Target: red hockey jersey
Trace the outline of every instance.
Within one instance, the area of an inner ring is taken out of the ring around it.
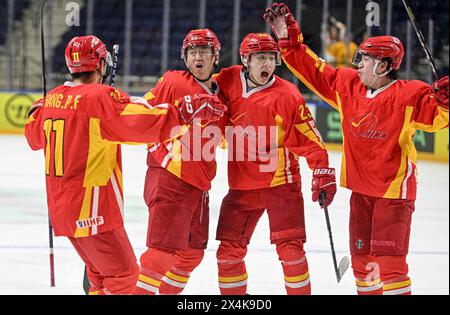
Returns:
[[[221,71],[217,79],[221,91],[229,103],[230,124],[232,128],[227,128],[226,136],[229,146],[228,180],[230,188],[234,190],[251,190],[277,186],[301,181],[298,156],[305,157],[311,169],[319,167],[328,167],[328,155],[312,116],[304,100],[296,86],[276,76],[266,85],[247,91],[247,85],[242,66],[234,66]]]
[[[431,92],[428,84],[420,81],[395,81],[373,92],[361,83],[357,71],[349,68],[335,69],[316,56],[306,45],[302,45],[282,51],[284,60],[292,72],[310,89],[338,111],[341,117],[344,142],[341,177],[341,185],[353,191],[370,196],[392,199],[401,199],[416,200],[417,172],[416,164],[417,153],[413,143],[413,138],[416,130],[432,132],[448,127],[448,111],[439,106]]]
[[[123,226],[122,214],[123,206],[123,191],[120,142],[146,143],[151,142],[161,142],[169,138],[170,129],[180,124],[178,111],[174,106],[167,104],[151,107],[142,98],[140,103],[132,103],[126,94],[108,86],[96,84],[75,84],[69,82],[49,92],[46,98],[36,104],[36,109],[28,119],[25,129],[27,141],[33,150],[44,149],[48,209],[56,236],[85,237]]]
[[[186,182],[204,191],[208,191],[211,187],[211,181],[215,178],[216,172],[215,149],[220,142],[224,127],[228,117],[224,117],[222,120],[202,125],[196,123],[184,129],[181,136],[174,138],[171,142],[150,145],[147,163],[149,167],[163,167],[171,173]],[[213,92],[204,84],[196,80],[194,76],[187,71],[168,71],[164,75],[158,82],[156,86],[148,93],[143,97],[151,103],[174,103],[185,95],[204,94],[214,95],[219,93],[218,88]],[[218,127],[217,132],[212,133],[207,130],[213,130],[214,125]]]

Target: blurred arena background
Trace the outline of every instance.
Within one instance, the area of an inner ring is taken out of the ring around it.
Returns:
[[[184,63],[180,57],[180,47],[185,34],[192,29],[208,27],[217,34],[222,45],[220,68],[240,63],[239,46],[242,39],[249,32],[269,31],[262,17],[265,8],[273,2],[269,0],[67,0],[47,0],[44,18],[48,90],[70,79],[65,65],[64,50],[69,39],[78,35],[93,34],[99,37],[112,49],[113,44],[121,44],[117,85],[133,95],[143,95],[150,89],[167,69],[184,69]],[[390,34],[399,37],[405,45],[406,54],[400,75],[401,79],[418,79],[432,83],[433,75],[401,1],[397,0],[364,1],[349,0],[285,0],[301,22],[301,27],[307,44],[322,57],[327,58],[328,35],[334,20],[341,21],[346,27],[340,39],[347,47],[352,42],[358,44],[368,35]],[[19,0],[0,0],[0,112],[0,133],[21,133],[28,108],[41,95],[42,81],[40,34],[40,9],[43,1]],[[448,16],[449,0],[410,1],[441,74],[448,74],[449,54]],[[281,67],[276,74],[296,83],[313,108],[321,132],[327,142],[338,147],[341,140],[339,115],[326,106],[305,87],[301,85],[285,67]],[[434,135],[420,133],[416,134],[416,144],[422,158],[444,161],[448,161],[448,130]],[[366,22],[368,13],[379,13],[377,26],[369,26]]]

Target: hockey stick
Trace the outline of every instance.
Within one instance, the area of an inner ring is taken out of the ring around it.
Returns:
[[[440,79],[436,65],[433,58],[427,45],[424,37],[421,31],[415,16],[411,8],[407,3],[406,0],[402,0],[408,14],[410,20],[413,26],[418,38],[421,45],[424,51],[432,69],[432,71],[436,80]]]
[[[110,82],[110,86],[114,87],[115,85],[115,81],[118,69],[118,57],[120,49],[120,45],[114,45],[113,47],[113,51],[112,60],[113,64],[111,72]],[[85,265],[83,280],[83,289],[86,295],[88,295],[91,287],[91,285],[89,281],[87,272],[87,268]]]
[[[338,284],[347,270],[350,264],[349,258],[346,256],[343,257],[340,262],[338,267],[335,251],[332,234],[330,221],[329,217],[328,210],[326,203],[324,203],[326,195],[325,191],[320,193],[319,203],[324,210],[329,237],[330,240],[331,250],[333,261],[335,271],[337,279]]]
[[[41,55],[42,61],[41,59],[42,67],[42,89],[43,93],[44,103],[45,105],[45,99],[47,95],[47,91],[46,68],[45,50],[44,27],[44,11],[46,0],[44,0],[42,4],[41,11],[41,17],[40,15],[41,23]],[[51,287],[55,287],[55,279],[54,256],[53,233],[53,228],[51,222],[49,212],[48,215],[49,239],[49,249],[50,271],[50,283]]]
[[[113,54],[112,59],[113,63],[110,81],[110,86],[115,87],[115,81],[118,69],[118,57],[120,49],[120,45],[117,44],[113,46]]]

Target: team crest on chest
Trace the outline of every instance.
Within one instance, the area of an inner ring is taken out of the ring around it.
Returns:
[[[355,136],[369,139],[380,140],[386,140],[389,134],[389,133],[385,131],[377,130],[378,125],[380,120],[372,113],[367,114],[359,115],[351,120],[350,123],[351,131]]]

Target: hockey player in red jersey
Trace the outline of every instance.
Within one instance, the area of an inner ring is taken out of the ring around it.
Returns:
[[[301,180],[298,157],[305,157],[310,168],[314,170],[313,197],[316,202],[320,192],[325,191],[327,195],[326,203],[330,205],[336,191],[335,174],[334,169],[329,168],[327,152],[306,103],[296,86],[274,75],[275,67],[281,64],[281,58],[276,42],[268,33],[251,33],[244,38],[240,50],[243,66],[235,66],[222,70],[217,79],[221,92],[229,103],[229,110],[232,133],[227,132],[229,147],[228,177],[230,190],[222,203],[217,231],[217,239],[221,242],[217,252],[220,292],[225,295],[242,295],[247,293],[247,272],[244,260],[251,237],[262,214],[267,210],[270,226],[270,241],[275,245],[284,273],[285,287],[288,294],[311,294],[311,287],[307,261],[303,246],[306,241],[304,214],[304,203],[301,190]]]
[[[297,22],[284,4],[275,3],[272,8],[267,8],[265,18],[279,39],[278,43],[287,66],[309,88],[340,113],[341,117],[344,142],[341,177],[341,186],[351,190],[350,211],[350,248],[352,256],[352,263],[358,294],[365,295],[383,294],[388,295],[411,294],[411,286],[406,259],[409,249],[409,240],[412,214],[415,206],[417,179],[417,155],[413,142],[415,130],[433,132],[448,127],[448,77],[443,78],[431,86],[421,81],[396,80],[404,53],[403,45],[397,38],[390,36],[370,37],[360,45],[353,61],[358,70],[347,68],[335,69],[316,56],[303,42],[303,37]]]
[[[149,209],[149,218],[147,240],[148,250],[140,257],[141,269],[135,294],[180,294],[188,282],[191,272],[201,263],[208,240],[209,214],[209,201],[208,192],[211,187],[211,182],[216,175],[215,148],[220,143],[225,117],[216,124],[200,124],[196,122],[181,138],[177,138],[170,142],[150,145],[147,159],[148,169],[145,182],[144,198]],[[183,42],[181,56],[187,67],[187,71],[167,71],[158,83],[145,97],[150,102],[172,102],[184,95],[198,93],[217,95],[219,91],[211,76],[219,61],[221,46],[215,34],[210,29],[197,29],[188,33]],[[206,129],[217,125],[221,126],[217,135],[205,134]],[[205,144],[215,142],[207,151],[205,156]]]
[[[67,236],[87,267],[88,275],[91,285],[90,294],[131,294],[136,284],[139,268],[133,251],[123,226],[123,189],[120,142],[146,143],[151,142],[163,142],[171,137],[172,128],[185,124],[182,118],[187,116],[187,107],[195,109],[205,108],[195,112],[195,118],[210,118],[213,110],[222,111],[223,105],[214,97],[204,95],[188,103],[182,98],[177,107],[167,103],[151,107],[144,99],[131,99],[127,94],[111,87],[100,84],[106,78],[111,61],[110,54],[102,41],[94,36],[74,37],[68,44],[65,53],[66,63],[74,80],[51,90],[46,97],[35,104],[31,111],[25,129],[27,141],[33,150],[44,149],[47,197],[50,219],[56,236]],[[210,104],[209,109],[202,107],[205,103]]]

